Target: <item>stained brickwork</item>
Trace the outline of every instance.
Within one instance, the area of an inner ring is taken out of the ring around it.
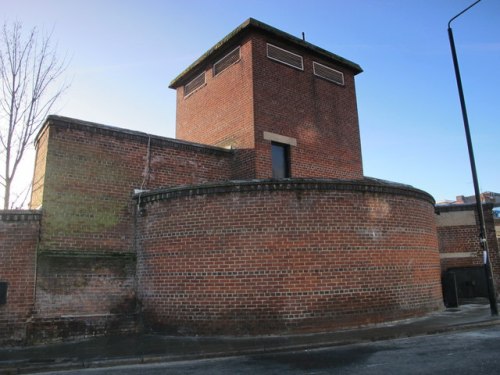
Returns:
[[[135,275],[134,221],[135,204],[131,199],[135,189],[149,189],[162,186],[173,186],[229,179],[231,174],[232,152],[105,126],[72,119],[51,116],[37,141],[36,183],[32,198],[33,207],[42,204],[44,215],[39,250],[36,304],[36,315],[31,330],[43,337],[68,336],[67,326],[78,327],[80,335],[109,329],[120,315],[128,315],[132,320],[137,310],[134,285]],[[72,322],[79,316],[91,321],[80,326]],[[100,328],[92,327],[92,316],[99,317]]]
[[[27,322],[33,312],[34,302],[35,282],[36,249],[39,233],[39,224],[41,215],[40,211],[11,211],[0,211],[0,281],[6,289],[6,294],[1,298],[4,303],[0,304],[0,343],[21,343],[25,340]]]
[[[44,229],[40,247],[42,251],[132,252],[134,206],[130,199],[135,189],[147,189],[230,179],[232,152],[180,142],[174,140],[61,117],[51,116],[38,142],[37,160],[46,160],[43,189]]]
[[[356,325],[419,315],[441,307],[440,269],[432,199],[422,192],[385,185],[366,180],[358,183],[333,181],[293,180],[280,183],[265,181],[158,192],[144,198],[144,213],[139,220],[138,257],[138,274],[139,296],[143,304],[144,318],[150,328],[177,333],[261,333],[323,329]]]
[[[138,329],[137,323],[138,313],[135,291],[135,255],[114,253],[109,255],[94,253],[62,253],[59,251],[50,253],[45,252],[39,254],[38,259],[37,292],[35,309],[36,313],[28,328],[28,334],[31,342],[35,342],[55,338],[62,338],[100,334],[114,334],[122,332],[132,332]]]

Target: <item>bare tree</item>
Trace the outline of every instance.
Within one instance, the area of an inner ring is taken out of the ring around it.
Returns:
[[[40,39],[36,28],[31,29],[24,37],[21,23],[17,22],[9,26],[5,22],[0,37],[0,185],[4,191],[4,209],[12,208],[11,193],[12,184],[21,161],[28,147],[32,144],[33,138],[41,126],[44,120],[57,100],[68,86],[54,87],[67,67],[65,60],[60,61],[56,55],[56,51],[52,48],[50,35]]]

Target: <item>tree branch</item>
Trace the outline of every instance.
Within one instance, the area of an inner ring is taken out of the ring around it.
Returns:
[[[3,165],[0,176],[3,181],[2,185],[4,193],[4,208],[8,209],[10,205],[11,185],[26,150],[30,145],[36,133],[56,102],[69,86],[65,85],[53,91],[54,86],[67,69],[66,60],[59,61],[55,49],[51,49],[51,34],[47,37],[39,38],[37,29],[33,28],[23,40],[22,25],[16,22],[9,27],[4,23],[0,37],[0,152],[1,157],[0,161]]]

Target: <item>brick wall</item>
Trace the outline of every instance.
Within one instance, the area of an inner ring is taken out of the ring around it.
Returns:
[[[66,253],[59,251],[40,253],[38,257],[35,314],[28,327],[28,340],[33,343],[47,340],[81,336],[90,336],[98,334],[115,334],[123,332],[132,332],[138,329],[137,303],[135,294],[135,255],[122,253],[105,254],[76,252]]]
[[[42,204],[44,183],[46,167],[46,163],[48,140],[48,128],[46,128],[38,135],[36,158],[35,163],[33,180],[31,198],[29,206],[33,209],[39,208]]]
[[[40,211],[21,211],[13,210],[9,211],[1,210],[0,215],[0,282],[7,283],[7,292],[5,304],[0,304],[0,343],[19,343],[25,341],[27,319],[32,315],[34,305],[36,250],[39,233],[39,223],[41,215]]]
[[[483,265],[483,256],[481,247],[479,241],[479,232],[478,219],[475,204],[463,204],[459,205],[436,206],[436,212],[440,214],[436,215],[439,245],[439,249],[441,254],[441,266],[443,272],[451,268],[472,267],[479,267]],[[495,284],[498,293],[500,286],[500,262],[498,242],[496,236],[492,204],[483,204],[483,209],[489,250]]]
[[[432,198],[423,192],[368,180],[358,181],[293,180],[288,182],[254,181],[162,191],[143,197],[144,211],[138,222],[138,293],[142,302],[145,322],[150,328],[173,333],[263,333],[320,330],[384,321],[419,315],[442,307],[439,260]]]
[[[231,174],[231,152],[176,141],[135,132],[65,118],[51,117],[47,128],[38,140],[37,160],[47,159],[43,179],[43,204],[44,214],[41,250],[124,252],[131,252],[133,235],[133,207],[130,199],[135,189],[147,189],[229,179]]]
[[[39,249],[36,308],[32,339],[69,335],[70,326],[77,326],[81,334],[110,331],[112,326],[120,330],[131,325],[119,316],[132,318],[135,313],[135,293],[134,288],[135,268],[134,225],[135,205],[131,198],[135,189],[147,189],[229,179],[231,172],[232,152],[105,126],[76,120],[52,116],[37,140],[37,155],[36,188],[33,192],[32,205],[43,203],[44,214]],[[75,323],[79,316],[86,321],[79,325]]]
[[[344,67],[313,55],[309,52],[257,33],[252,40],[254,79],[256,156],[257,178],[271,178],[270,142],[263,139],[264,131],[295,138],[298,146],[291,147],[291,177],[341,178],[345,179],[362,178],[363,174],[354,77],[354,72]],[[302,71],[272,60],[266,57],[266,43],[276,45],[303,57],[304,67]],[[344,87],[314,76],[313,71],[313,60],[342,72],[345,80]]]
[[[202,70],[194,75],[205,72],[206,85],[187,96],[184,95],[184,86],[177,87],[176,130],[176,137],[183,140],[225,147],[242,148],[250,149],[254,147],[253,118],[254,114],[253,99],[252,42],[247,38],[240,43],[228,46],[225,50],[220,52],[217,58],[222,57],[240,44],[240,60],[217,75],[213,74],[212,65],[204,66]]]

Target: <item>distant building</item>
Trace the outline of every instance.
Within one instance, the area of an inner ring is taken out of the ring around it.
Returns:
[[[447,201],[439,202],[436,206],[436,215],[442,271],[444,275],[451,273],[456,280],[459,298],[464,299],[479,297],[487,297],[486,281],[483,266],[483,255],[479,240],[479,224],[476,209],[476,201],[475,196],[461,196],[456,197],[456,201]],[[487,242],[492,264],[493,274],[497,289],[500,284],[500,264],[499,255],[500,221],[497,216],[498,214],[497,207],[500,207],[500,194],[492,192],[485,192],[480,195],[484,214]]]
[[[488,192],[484,192],[480,194],[480,198],[482,203],[490,203],[494,205],[494,207],[500,207],[500,193]],[[447,200],[435,203],[438,205],[451,204],[472,204],[476,202],[475,195],[468,196],[458,195],[455,201]]]

